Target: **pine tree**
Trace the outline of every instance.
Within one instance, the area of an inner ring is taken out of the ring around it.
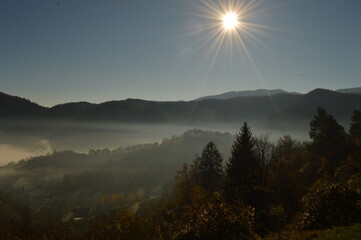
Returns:
[[[216,191],[219,186],[221,182],[223,174],[223,170],[222,163],[223,159],[217,148],[215,144],[211,140],[203,149],[202,154],[200,160],[200,167],[201,183],[204,189],[211,192]]]
[[[255,142],[251,131],[249,126],[245,122],[242,128],[241,127],[241,132],[237,135],[231,150],[231,155],[226,167],[226,171],[228,179],[234,187],[239,187],[248,189],[256,184],[258,179],[257,172],[259,168],[257,158],[255,152]]]

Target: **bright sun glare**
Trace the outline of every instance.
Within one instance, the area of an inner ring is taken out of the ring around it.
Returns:
[[[239,24],[238,17],[235,13],[231,12],[226,14],[225,14],[222,19],[223,21],[223,27],[227,30],[231,30],[235,29],[238,25]]]
[[[199,38],[200,42],[200,47],[208,46],[211,51],[207,51],[207,57],[209,64],[205,79],[207,79],[212,70],[217,58],[221,52],[227,52],[227,54],[234,62],[248,60],[256,72],[259,77],[260,75],[256,65],[249,50],[249,44],[259,45],[271,50],[259,37],[264,36],[271,30],[284,31],[280,29],[253,22],[253,20],[260,17],[268,9],[262,9],[261,5],[268,0],[250,0],[246,1],[234,0],[206,0],[192,1],[188,1],[197,10],[188,14],[202,18],[204,23],[195,25],[185,36],[202,33]]]

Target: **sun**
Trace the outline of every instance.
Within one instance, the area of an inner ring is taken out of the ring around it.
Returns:
[[[197,24],[189,26],[189,31],[183,37],[188,37],[196,34],[199,41],[199,46],[197,50],[206,46],[210,50],[205,52],[207,61],[209,61],[209,65],[205,79],[210,75],[213,67],[216,62],[218,57],[222,55],[236,64],[240,61],[248,60],[258,77],[260,75],[255,62],[252,57],[252,50],[259,49],[258,45],[274,52],[267,44],[262,41],[262,38],[268,35],[272,35],[271,31],[280,31],[284,32],[285,30],[262,24],[263,14],[268,15],[269,7],[265,8],[267,0],[200,0],[196,1],[192,0],[184,0],[194,7],[194,12],[188,12],[189,15],[199,18]]]
[[[237,14],[233,12],[230,12],[222,16],[223,26],[226,31],[227,30],[233,30],[239,25],[238,16]]]

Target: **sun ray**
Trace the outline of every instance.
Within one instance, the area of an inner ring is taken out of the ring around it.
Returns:
[[[193,36],[198,36],[192,39],[192,43],[187,46],[197,51],[203,48],[208,48],[205,54],[213,53],[206,60],[208,66],[205,75],[208,78],[218,56],[222,48],[231,59],[235,56],[235,52],[240,51],[240,57],[250,63],[259,79],[261,79],[260,72],[255,61],[252,57],[252,50],[260,46],[268,50],[273,53],[277,53],[261,39],[268,35],[272,36],[271,32],[277,31],[288,32],[287,30],[271,26],[260,24],[259,21],[253,21],[258,17],[262,17],[265,8],[261,9],[261,4],[265,3],[265,0],[251,0],[247,1],[227,0],[185,0],[188,5],[194,7],[194,11],[181,12],[200,19],[200,23],[190,28],[184,33],[171,39],[165,40],[156,45],[166,44],[170,42]],[[233,61],[232,64],[240,64],[239,62]],[[249,49],[249,44],[253,47]]]
[[[213,68],[213,66],[216,60],[220,50],[222,46],[222,44],[226,35],[224,34],[220,34],[221,38],[217,41],[213,43],[216,45],[216,49],[214,53],[210,63],[207,70],[206,74],[202,82],[201,88],[200,91],[202,91],[206,85],[209,76]],[[189,124],[192,119],[193,114],[196,108],[198,103],[196,101],[191,111],[188,120],[188,122]]]
[[[246,45],[240,35],[237,32],[237,39],[239,40],[238,42],[241,46],[242,49],[245,53],[253,68],[256,73],[258,79],[263,85],[265,84],[261,75],[253,59],[250,54]],[[280,109],[275,101],[271,95],[268,96],[271,102],[280,118],[284,126],[288,132],[290,131],[287,123],[282,114]]]
[[[192,48],[196,51],[206,47],[209,49],[205,53],[210,56],[205,58],[207,63],[207,68],[199,90],[201,94],[207,83],[221,50],[225,50],[230,60],[233,64],[243,64],[243,61],[249,62],[254,72],[257,79],[263,87],[265,83],[255,61],[252,56],[251,52],[248,45],[251,44],[251,50],[260,46],[270,51],[274,54],[278,55],[276,51],[262,41],[260,37],[274,36],[270,33],[275,31],[280,32],[295,33],[295,32],[271,26],[260,24],[255,20],[264,18],[266,11],[271,7],[269,4],[268,8],[261,8],[261,4],[265,3],[265,0],[251,0],[247,1],[227,0],[184,0],[196,9],[194,12],[185,12],[185,14],[205,20],[210,22],[207,24],[203,23],[196,26],[187,33],[168,41],[176,40],[189,37],[199,33],[198,39],[192,44]],[[276,102],[270,96],[270,100],[277,111],[278,108]],[[236,53],[240,57],[242,62],[233,61]],[[287,129],[287,124],[281,115],[280,116]],[[194,112],[192,110],[189,116],[189,122]],[[197,108],[197,103],[195,103],[193,110]]]
[[[225,1],[221,0],[211,0],[209,1],[203,0],[198,1],[200,2],[190,1],[194,6],[198,6],[201,10],[200,12],[192,13],[191,15],[210,20],[212,23],[208,29],[209,33],[206,33],[202,39],[199,48],[203,48],[211,42],[209,49],[209,51],[213,53],[209,60],[208,67],[201,85],[200,91],[203,91],[208,81],[209,76],[213,68],[217,58],[223,46],[224,48],[229,54],[230,59],[233,60],[233,55],[236,50],[241,58],[245,57],[245,60],[250,63],[260,84],[264,87],[265,83],[257,66],[247,46],[248,41],[253,45],[257,44],[263,48],[265,48],[277,54],[273,49],[258,38],[258,35],[268,35],[270,31],[277,31],[293,33],[293,32],[271,26],[264,25],[252,22],[252,19],[264,15],[265,9],[256,9],[266,1],[264,0],[251,0],[247,2],[232,0]],[[277,104],[271,96],[269,96],[272,103],[279,115],[286,129],[288,129],[287,124],[279,110]],[[193,110],[189,116],[189,120],[192,118]],[[194,111],[197,107],[195,103]]]
[[[211,9],[214,14],[218,14],[219,10],[219,8],[215,5],[214,4],[212,1],[200,0],[200,2],[201,2],[206,6],[209,8],[210,11]]]
[[[274,54],[279,55],[279,53],[266,44],[258,38],[252,33],[249,31],[243,31],[244,36],[247,37],[252,40],[251,42],[253,41],[257,43],[263,47],[267,49]]]
[[[298,32],[288,30],[286,29],[279,28],[266,25],[252,23],[248,22],[244,22],[244,26],[249,28],[252,29],[252,28],[259,29],[271,30],[283,32],[293,33],[297,33]]]

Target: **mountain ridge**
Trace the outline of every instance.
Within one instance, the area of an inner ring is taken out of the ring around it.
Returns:
[[[300,120],[304,121],[311,119],[317,107],[320,106],[325,107],[330,113],[335,115],[336,119],[348,120],[355,109],[361,110],[361,94],[347,93],[343,93],[325,89],[315,89],[305,94],[280,93],[275,95],[259,96],[244,96],[225,99],[206,99],[199,101],[150,101],[139,99],[132,99],[108,101],[98,104],[83,102],[75,102],[56,105],[50,108],[41,106],[26,99],[5,94],[0,94],[0,105],[4,111],[0,111],[0,120],[12,119],[29,120],[58,120],[106,122],[141,123],[171,123],[214,122],[227,122],[248,121],[257,122],[261,124],[275,124],[283,120]]]
[[[290,92],[280,89],[259,89],[255,90],[235,91],[231,91],[219,94],[206,96],[195,99],[194,101],[200,101],[208,99],[227,99],[236,97],[255,96],[266,96],[280,94],[295,94],[299,95],[301,93],[294,92]]]
[[[361,94],[361,87],[356,87],[354,88],[349,88],[335,90],[338,92],[343,93],[350,93]]]

